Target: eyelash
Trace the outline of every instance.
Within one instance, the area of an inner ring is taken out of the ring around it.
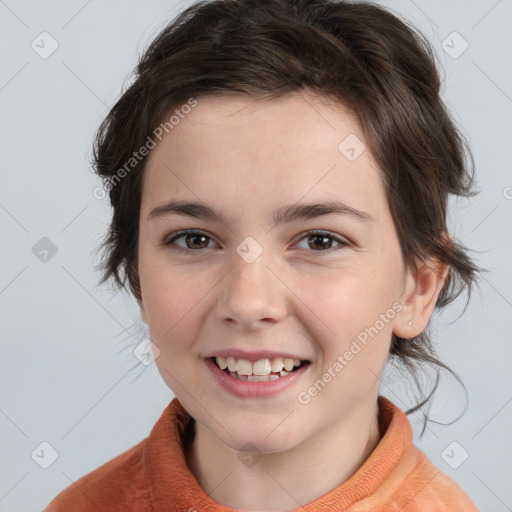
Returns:
[[[172,237],[164,241],[162,245],[169,248],[177,253],[188,254],[196,252],[200,252],[208,248],[193,250],[195,249],[185,249],[175,245],[171,247],[177,239],[182,238],[187,235],[202,235],[211,240],[212,238],[202,231],[190,230],[185,230],[175,233]],[[323,236],[331,239],[341,244],[337,247],[333,247],[325,250],[311,250],[307,252],[320,253],[330,253],[350,245],[348,241],[328,231],[312,230],[313,231],[306,232],[303,237],[299,239],[298,243],[312,236]]]

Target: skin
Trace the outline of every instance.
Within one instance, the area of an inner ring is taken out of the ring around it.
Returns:
[[[446,267],[419,264],[416,277],[405,268],[379,170],[368,148],[352,162],[337,147],[350,133],[365,141],[358,119],[341,104],[308,91],[261,102],[237,95],[200,97],[191,112],[150,151],[144,175],[139,238],[139,272],[142,296],[141,315],[160,354],[155,361],[164,380],[196,422],[193,442],[186,461],[202,488],[222,505],[249,510],[292,510],[317,499],[350,478],[374,450],[380,440],[377,401],[381,376],[389,354],[392,333],[409,338],[420,334],[428,323],[446,274]],[[264,398],[239,398],[220,388],[205,365],[204,358],[216,349],[285,350],[312,362],[299,381],[276,396]],[[273,226],[272,211],[282,205],[336,199],[368,214],[374,219],[366,223],[350,216],[335,214]],[[402,308],[307,405],[299,402],[297,396],[312,386],[350,346],[355,338],[396,304]],[[222,211],[227,220],[223,222],[173,215],[146,220],[152,209],[172,199],[201,201]],[[249,264],[235,250],[250,235],[264,251]],[[259,448],[257,463],[248,467],[236,456],[248,441]],[[327,230],[350,243],[345,246],[331,238],[322,244],[306,233],[311,230]],[[182,237],[167,247],[162,244],[183,229],[200,230],[208,239]],[[177,253],[172,247],[190,248],[188,254]]]

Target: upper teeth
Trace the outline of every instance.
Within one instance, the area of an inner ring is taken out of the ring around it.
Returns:
[[[240,375],[257,375],[261,376],[270,375],[270,373],[278,373],[284,370],[291,371],[294,367],[298,367],[301,363],[299,359],[295,359],[278,357],[273,359],[263,359],[253,362],[243,359],[237,359],[231,356],[226,358],[218,355],[215,359],[218,366],[223,370],[227,368],[231,372],[236,372]]]

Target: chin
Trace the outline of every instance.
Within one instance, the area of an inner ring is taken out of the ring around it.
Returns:
[[[235,429],[230,430],[227,426],[226,430],[232,434],[232,437],[224,431],[218,433],[218,439],[232,450],[243,452],[277,453],[286,451],[293,448],[297,443],[294,437],[290,436],[289,432],[284,432],[280,434],[275,430],[269,435],[270,430],[253,429],[249,430],[245,429],[242,433]]]

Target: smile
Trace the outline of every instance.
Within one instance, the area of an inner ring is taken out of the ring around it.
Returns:
[[[205,360],[215,379],[227,392],[242,398],[258,398],[269,397],[283,391],[298,381],[310,366],[310,361],[304,360],[283,358],[263,359],[251,362],[250,360],[219,356],[210,357]]]
[[[262,359],[252,362],[246,359],[238,359],[234,357],[226,357],[219,356],[213,358],[216,364],[220,369],[225,371],[232,377],[240,380],[253,381],[266,381],[279,379],[288,375],[305,363],[298,359],[285,358],[279,357],[271,359]]]

